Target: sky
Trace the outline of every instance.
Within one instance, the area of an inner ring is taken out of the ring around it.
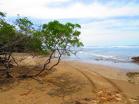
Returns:
[[[13,18],[19,14],[22,16],[25,16],[30,18],[37,24],[46,22],[57,19],[58,20],[62,22],[68,22],[79,23],[81,26],[81,34],[80,38],[86,46],[95,46],[100,45],[98,46],[105,45],[103,46],[124,45],[139,45],[139,0],[0,0],[0,11],[5,12],[6,12],[9,18]]]

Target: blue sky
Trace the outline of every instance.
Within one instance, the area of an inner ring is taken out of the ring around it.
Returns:
[[[70,22],[77,23],[81,24],[82,27],[81,31],[82,33],[80,38],[83,41],[85,45],[90,45],[88,46],[95,45],[139,45],[139,0],[0,0],[0,11],[6,12],[9,18],[13,18],[18,14],[29,17],[37,24],[43,23],[52,20],[57,19],[63,22]]]

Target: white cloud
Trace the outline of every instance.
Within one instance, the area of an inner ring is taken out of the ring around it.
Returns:
[[[1,0],[0,3],[0,10],[7,12],[10,16],[15,16],[16,14],[20,14],[24,16],[28,16],[40,18],[45,19],[51,19],[68,18],[102,18],[116,16],[125,16],[125,15],[129,16],[138,15],[139,13],[139,6],[134,6],[126,5],[119,8],[114,7],[107,5],[103,5],[97,2],[89,4],[89,5],[84,4],[80,2],[72,3],[72,5],[62,8],[58,7],[52,8],[48,7],[48,4],[53,3],[65,3],[71,0]]]
[[[127,44],[134,44],[134,42],[137,42],[139,38],[139,33],[138,29],[139,25],[139,19],[109,19],[111,20],[107,19],[109,20],[95,21],[90,23],[84,24],[82,24],[81,37],[80,37],[84,44],[86,45],[90,44],[88,45],[111,45],[123,43],[124,45],[127,42],[131,42]]]
[[[0,0],[0,11],[4,11],[5,12],[10,16],[17,16],[15,15],[19,14],[22,16],[29,16],[35,18],[35,17],[41,19],[57,19],[72,18],[70,19],[93,18],[102,19],[105,21],[96,21],[91,23],[85,24],[82,25],[82,33],[81,38],[85,44],[107,44],[130,41],[131,40],[134,44],[134,40],[135,40],[139,39],[139,31],[135,30],[139,25],[139,20],[132,20],[130,21],[123,19],[124,20],[116,19],[105,20],[105,18],[123,16],[134,16],[139,15],[139,7],[137,4],[131,3],[125,4],[127,5],[114,6],[115,2],[111,2],[104,5],[103,4],[98,2],[94,2],[89,4],[85,4],[80,2],[71,3],[71,4],[65,7],[64,6],[63,4],[68,3],[72,0]],[[62,7],[57,6],[53,7],[47,5],[57,3],[63,5]]]

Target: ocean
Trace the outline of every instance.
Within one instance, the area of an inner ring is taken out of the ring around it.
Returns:
[[[132,70],[133,71],[139,71],[139,64],[135,63],[133,63],[131,58],[135,56],[139,56],[139,46],[111,46],[103,47],[93,46],[89,46],[87,47],[83,47],[85,48],[78,49],[78,51],[76,55],[72,55],[70,56],[64,57],[64,59],[80,61],[85,62],[99,64],[115,67],[117,67],[128,71]]]

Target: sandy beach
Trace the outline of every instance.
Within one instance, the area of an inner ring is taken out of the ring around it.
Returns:
[[[139,104],[139,77],[137,76],[131,79],[125,74],[128,73],[122,70],[114,68],[101,65],[92,64],[84,63],[73,61],[62,61],[59,65],[55,67],[55,71],[52,72],[47,75],[45,74],[35,78],[18,80],[6,82],[0,85],[0,104]]]
[[[139,0],[0,0],[0,104],[139,104]]]

